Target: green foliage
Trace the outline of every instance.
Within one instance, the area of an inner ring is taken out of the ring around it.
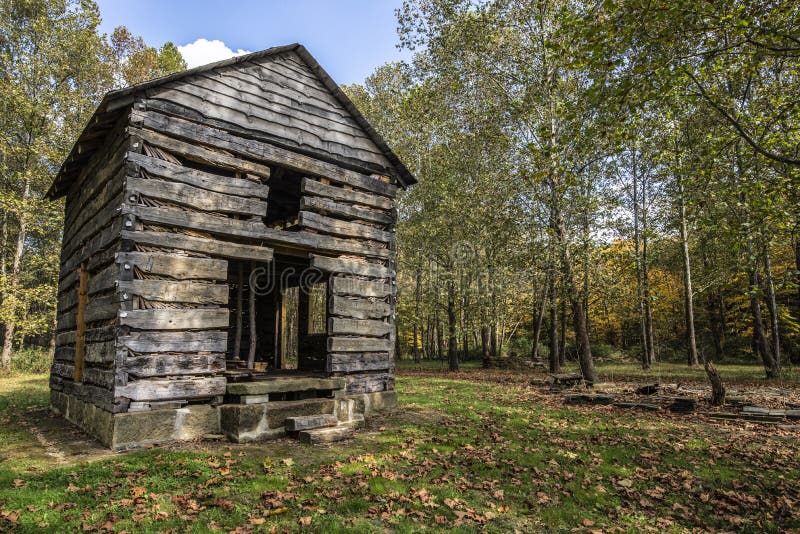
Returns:
[[[0,368],[8,367],[13,345],[48,347],[54,329],[60,243],[63,224],[63,204],[43,198],[54,176],[104,92],[122,84],[133,83],[186,68],[175,46],[168,42],[158,53],[124,28],[117,28],[109,40],[98,32],[100,16],[97,6],[89,0],[0,0],[0,142],[0,300],[0,317],[5,338]]]
[[[31,347],[19,350],[15,352],[11,362],[11,373],[49,373],[53,358],[51,351],[37,347]]]
[[[583,300],[590,318],[592,345],[605,342],[638,359],[642,317],[652,317],[656,358],[684,359],[688,332],[685,304],[685,267],[679,229],[685,225],[697,343],[708,358],[739,357],[753,335],[755,306],[761,306],[772,354],[800,361],[800,338],[793,327],[800,317],[798,230],[800,218],[799,114],[797,34],[800,7],[786,3],[725,1],[698,6],[689,2],[605,2],[592,7],[561,1],[495,0],[407,0],[397,14],[401,44],[416,52],[412,64],[380,68],[358,95],[369,116],[418,172],[421,185],[401,198],[400,248],[399,319],[402,340],[412,340],[414,326],[425,352],[434,355],[445,320],[447,278],[457,279],[458,330],[477,344],[480,325],[486,325],[507,343],[523,328],[528,333],[548,295],[548,277],[555,276],[555,301]],[[447,245],[464,241],[474,253],[469,274],[453,274],[443,259]],[[640,219],[634,235],[633,213]]]

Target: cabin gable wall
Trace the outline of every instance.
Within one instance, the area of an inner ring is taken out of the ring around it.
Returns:
[[[55,358],[51,374],[52,406],[111,446],[137,439],[120,433],[139,431],[112,414],[197,409],[199,403],[209,410],[226,399],[226,363],[243,353],[233,354],[234,311],[242,311],[234,288],[245,285],[238,276],[239,267],[273,265],[276,254],[322,272],[328,288],[324,330],[313,338],[301,330],[299,346],[328,376],[344,378],[344,394],[361,394],[394,391],[395,236],[397,187],[387,173],[369,170],[389,168],[387,160],[294,52],[174,82],[137,96],[67,195],[59,290]],[[204,433],[214,432],[214,416],[204,411],[198,417]],[[288,182],[293,196],[289,211],[282,189]],[[269,217],[271,210],[291,214],[277,222]],[[308,312],[308,300],[301,300],[301,315]],[[175,440],[189,435],[175,429]]]
[[[148,104],[151,108],[170,112],[269,141],[279,146],[332,161],[344,162],[375,172],[387,172],[391,165],[383,153],[359,126],[350,114],[294,51],[203,72],[148,91]]]

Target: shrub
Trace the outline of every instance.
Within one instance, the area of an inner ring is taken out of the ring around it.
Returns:
[[[13,353],[11,359],[11,371],[19,373],[49,373],[52,362],[52,355],[49,350],[36,347],[18,350]]]

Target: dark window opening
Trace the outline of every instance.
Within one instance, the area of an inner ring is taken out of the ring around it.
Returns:
[[[298,219],[300,208],[302,174],[279,167],[274,169],[269,180],[269,189],[267,201],[268,206],[266,215],[264,219],[265,224],[273,228],[287,230],[299,230]]]

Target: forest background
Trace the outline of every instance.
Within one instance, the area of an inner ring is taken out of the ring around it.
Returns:
[[[385,64],[363,82],[343,88],[421,182],[400,196],[398,232],[398,355],[411,360],[442,359],[454,370],[464,361],[495,358],[546,359],[554,372],[573,359],[587,379],[596,380],[595,360],[638,361],[645,369],[658,361],[759,363],[770,378],[800,360],[800,5],[790,2],[605,1],[588,3],[553,0],[407,0],[397,12],[399,46],[413,53],[411,61]],[[54,325],[63,205],[43,198],[56,171],[105,91],[186,69],[175,44],[152,47],[123,27],[102,35],[98,7],[89,0],[0,0],[0,319],[3,341],[0,368],[44,371],[49,367]]]

